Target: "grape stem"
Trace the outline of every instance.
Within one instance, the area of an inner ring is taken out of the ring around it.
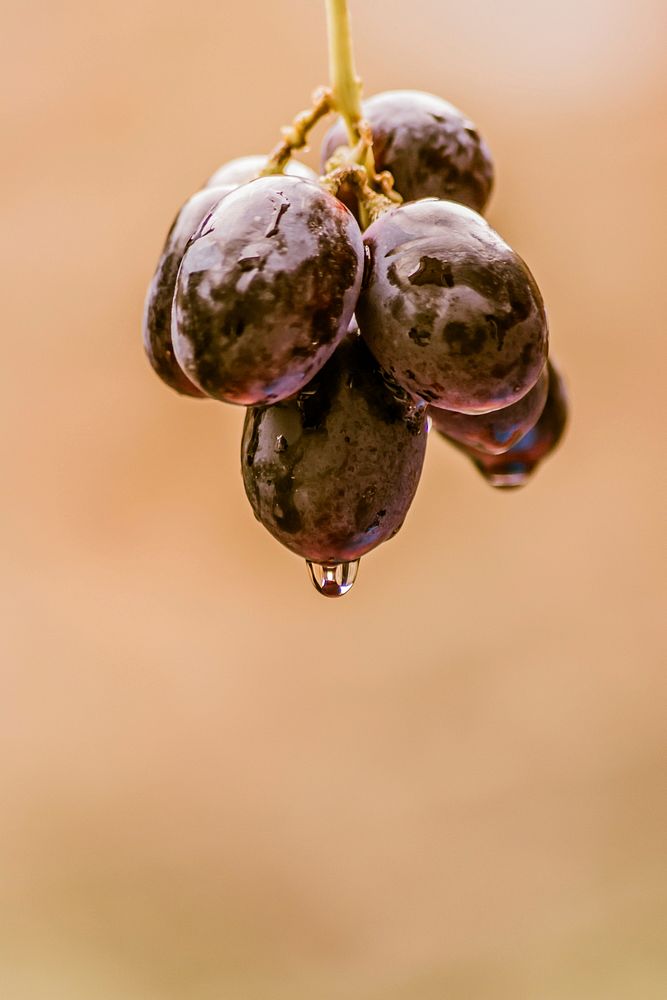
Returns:
[[[327,166],[327,171],[335,170],[345,162],[359,165],[365,168],[370,188],[378,188],[387,202],[396,204],[403,200],[398,192],[394,190],[394,179],[387,170],[379,174],[375,172],[375,158],[373,154],[373,132],[365,119],[361,104],[361,82],[355,69],[348,0],[326,0],[327,22],[329,33],[329,73],[334,106],[344,121],[350,148],[347,154],[341,149],[342,156],[334,156]]]
[[[364,229],[391,208],[395,206],[395,201],[380,191],[375,191],[370,185],[367,170],[361,165],[347,162],[343,162],[339,165],[331,165],[324,177],[320,178],[320,184],[332,193],[337,196],[341,187],[346,186],[352,188],[357,196],[362,227]]]
[[[326,175],[321,181],[336,196],[341,186],[348,183],[358,196],[360,220],[363,228],[393,205],[402,201],[400,194],[394,190],[393,176],[387,171],[376,173],[373,151],[373,137],[371,128],[364,118],[361,103],[361,80],[357,77],[354,62],[348,0],[326,0],[331,88],[320,88],[314,95],[312,107],[298,114],[290,127],[282,128],[283,140],[274,148],[261,175],[283,174],[293,152],[306,146],[309,134],[318,121],[331,112],[338,112],[345,123],[349,144],[338,149],[326,165]]]
[[[351,148],[356,146],[361,137],[360,124],[363,118],[361,104],[361,84],[355,70],[349,12],[347,0],[326,0],[328,30],[330,77],[335,107],[344,119]]]
[[[313,104],[311,108],[298,114],[293,121],[292,125],[283,129],[283,139],[272,151],[266,166],[262,172],[263,176],[283,173],[293,151],[305,147],[307,142],[308,136],[315,124],[333,110],[333,96],[332,91],[322,87],[313,96]]]

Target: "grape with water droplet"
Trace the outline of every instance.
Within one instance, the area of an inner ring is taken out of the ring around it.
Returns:
[[[468,413],[483,412],[512,405],[534,386],[546,362],[548,339],[546,316],[540,290],[526,265],[477,212],[451,202],[426,199],[390,210],[370,226],[364,237],[371,259],[369,275],[356,310],[360,330],[380,363],[407,389],[442,408]]]
[[[327,361],[346,332],[358,298],[364,267],[363,241],[356,221],[340,201],[311,181],[287,176],[266,176],[241,186],[222,201],[184,254],[176,284],[172,320],[174,350],[179,363],[190,379],[207,394],[223,401],[247,405],[282,400],[301,389]]]
[[[351,333],[317,377],[295,397],[272,406],[250,408],[247,413],[242,443],[242,469],[246,492],[256,517],[288,549],[316,564],[332,565],[352,562],[397,533],[404,520],[418,484],[426,448],[426,406],[386,380],[362,339]]]

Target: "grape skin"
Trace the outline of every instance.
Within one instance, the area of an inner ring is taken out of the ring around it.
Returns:
[[[371,225],[364,235],[371,263],[356,312],[361,332],[381,365],[405,388],[439,407],[466,413],[479,413],[511,405],[528,392],[536,382],[546,362],[548,334],[543,301],[535,281],[524,262],[476,212],[451,202],[426,199],[394,208]]]
[[[216,399],[246,405],[279,401],[295,393],[322,367],[346,332],[358,298],[364,267],[363,239],[354,218],[338,200],[311,181],[293,177],[274,176],[257,179],[229,194],[211,215],[200,235],[190,243],[181,263],[173,305],[172,326],[174,348],[179,364],[202,390]]]
[[[548,391],[548,371],[546,365],[534,387],[518,401],[507,407],[481,414],[465,414],[430,406],[429,415],[435,430],[455,442],[491,455],[500,455],[510,450],[536,423],[544,408]]]
[[[187,244],[204,219],[221,200],[235,188],[229,185],[201,190],[191,197],[180,210],[170,229],[154,275],[149,286],[145,302],[143,321],[143,341],[146,354],[154,370],[166,384],[181,394],[196,397],[206,397],[205,393],[188,378],[176,360],[173,349],[171,331],[172,303],[178,270]]]
[[[320,564],[353,561],[395,534],[403,522],[418,485],[426,447],[426,407],[384,379],[367,347],[357,335],[350,334],[315,379],[295,397],[272,406],[250,408],[247,412],[242,443],[242,471],[246,493],[257,518],[278,541],[297,554]]]
[[[224,164],[216,170],[206,183],[204,187],[215,187],[223,185],[240,186],[258,177],[267,164],[269,158],[265,155],[257,154],[236,158]],[[297,160],[290,159],[284,169],[283,174],[290,176],[297,176],[305,179],[316,180],[318,176],[309,167]]]
[[[561,440],[567,423],[569,406],[567,393],[563,378],[557,370],[553,362],[549,361],[548,367],[549,389],[546,404],[539,419],[533,428],[505,454],[494,456],[470,449],[466,451],[480,472],[491,485],[498,488],[511,488],[524,485],[544,458],[553,452]]]
[[[187,244],[205,217],[225,195],[256,177],[266,165],[268,158],[264,155],[253,155],[238,158],[222,165],[200,190],[187,201],[178,214],[169,232],[145,301],[143,329],[144,348],[152,367],[164,382],[181,394],[202,398],[207,395],[186,376],[174,356],[171,333],[172,303],[178,269]],[[296,160],[290,160],[284,170],[288,174],[315,180],[316,175],[310,168]]]
[[[492,189],[494,172],[490,151],[471,121],[455,107],[435,95],[416,91],[390,91],[378,94],[362,103],[363,113],[373,132],[373,149],[377,171],[388,170],[393,174],[396,189],[407,202],[432,196],[460,203],[481,212],[487,204]],[[347,145],[349,141],[343,122],[339,119],[325,135],[322,150],[322,167],[339,147]]]

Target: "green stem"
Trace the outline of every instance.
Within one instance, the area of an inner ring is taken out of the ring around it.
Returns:
[[[360,84],[355,71],[349,13],[347,0],[326,0],[329,43],[330,76],[335,105],[345,122],[348,134],[350,146],[354,147],[360,139],[359,124],[362,118],[360,91]]]

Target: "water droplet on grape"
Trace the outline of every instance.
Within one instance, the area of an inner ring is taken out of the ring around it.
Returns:
[[[355,583],[359,566],[359,560],[349,562],[325,564],[318,564],[307,560],[307,564],[313,584],[319,593],[327,597],[337,598],[346,595]]]
[[[515,464],[517,465],[510,465],[506,468],[502,470],[496,471],[485,470],[483,466],[479,466],[480,470],[490,485],[496,488],[505,489],[512,489],[520,487],[524,485],[528,482],[531,470],[524,465]]]

